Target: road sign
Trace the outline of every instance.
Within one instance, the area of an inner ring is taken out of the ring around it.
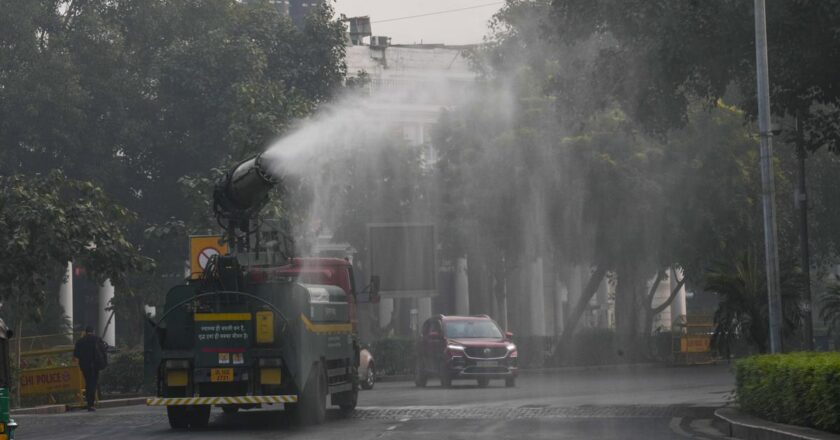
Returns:
[[[210,235],[206,236],[190,236],[190,262],[191,278],[195,279],[200,276],[210,259],[215,255],[225,255],[230,252],[227,244],[221,244],[222,236],[218,235]]]

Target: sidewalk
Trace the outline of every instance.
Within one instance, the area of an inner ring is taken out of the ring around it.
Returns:
[[[736,408],[728,407],[715,410],[716,424],[723,433],[735,438],[743,440],[840,440],[840,435],[803,427],[771,422],[743,413]]]
[[[18,415],[31,415],[36,414],[40,415],[47,414],[57,414],[66,412],[71,409],[67,404],[56,404],[54,405],[45,405],[36,407],[13,409],[9,413],[13,416]],[[146,397],[131,397],[133,398],[110,399],[97,402],[97,408],[110,408],[135,405],[141,405],[146,403]]]

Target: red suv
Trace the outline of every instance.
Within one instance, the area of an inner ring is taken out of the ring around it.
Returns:
[[[485,315],[477,316],[448,316],[440,315],[424,321],[417,347],[417,362],[415,384],[419,387],[424,387],[429,376],[439,376],[442,387],[450,387],[453,379],[476,379],[480,387],[488,386],[490,379],[504,379],[506,387],[513,387],[518,373],[518,355],[516,346],[512,341],[512,334],[501,330],[494,320]]]

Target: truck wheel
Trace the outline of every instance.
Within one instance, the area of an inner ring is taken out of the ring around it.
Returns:
[[[204,428],[208,425],[211,412],[211,405],[196,405],[191,408],[190,428]]]
[[[361,387],[366,390],[369,390],[373,388],[375,383],[375,371],[374,369],[375,365],[372,361],[368,365],[367,371],[365,376],[361,382]]]
[[[327,388],[324,374],[320,366],[312,370],[305,386],[299,403],[293,406],[293,410],[297,422],[303,426],[321,424],[325,421],[326,415],[326,402]]]
[[[344,415],[346,415],[351,412],[355,410],[358,400],[358,389],[353,390],[340,393],[333,396],[338,398],[334,400],[339,402],[338,405]]]
[[[179,430],[186,429],[189,427],[189,414],[186,407],[182,406],[167,406],[167,414],[169,422],[171,428]]]

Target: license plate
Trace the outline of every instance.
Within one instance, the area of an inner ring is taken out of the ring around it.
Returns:
[[[477,361],[477,366],[480,367],[497,367],[498,365],[498,361]]]
[[[212,368],[211,371],[211,382],[232,382],[234,379],[234,373],[232,368]]]

